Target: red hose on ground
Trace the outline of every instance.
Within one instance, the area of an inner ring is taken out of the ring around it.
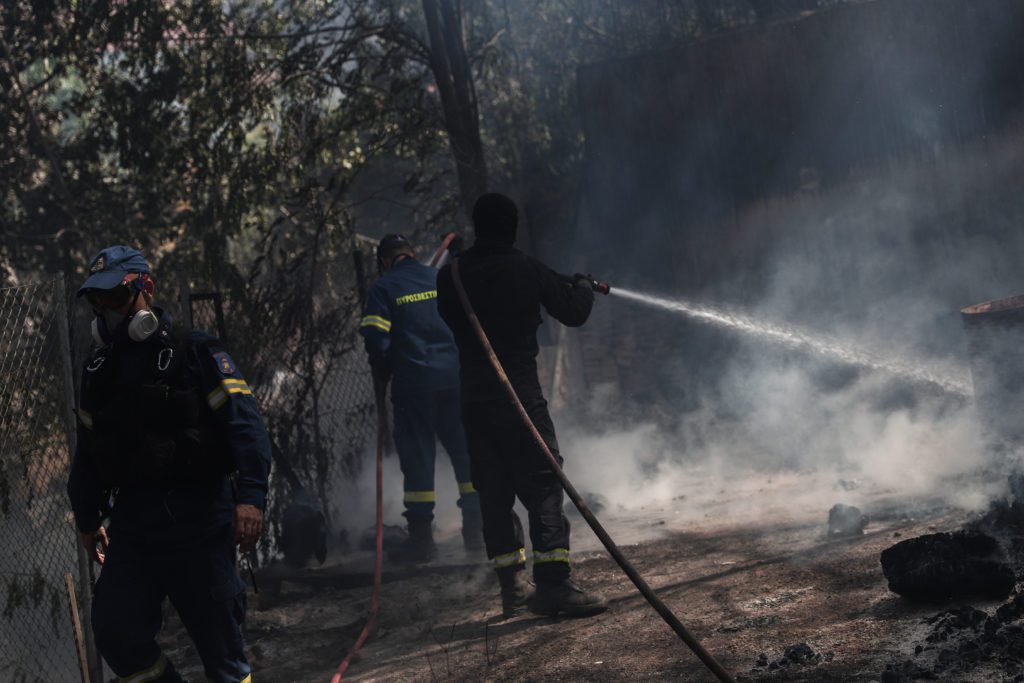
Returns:
[[[386,385],[375,380],[374,384],[377,414],[378,414],[378,431],[376,465],[376,526],[374,579],[370,611],[367,622],[356,641],[331,678],[331,683],[340,683],[345,672],[351,664],[356,653],[360,650],[374,627],[379,608],[379,600],[382,578],[383,534],[383,454],[387,437],[386,402]],[[455,232],[450,232],[445,237],[430,262],[430,266],[436,266],[456,236]]]
[[[379,601],[382,579],[383,531],[383,456],[387,433],[386,408],[384,397],[384,386],[375,382],[376,401],[378,414],[378,431],[376,465],[376,526],[374,578],[370,610],[367,622],[356,641],[331,678],[331,683],[339,683],[354,657],[363,645],[374,627],[379,608]]]

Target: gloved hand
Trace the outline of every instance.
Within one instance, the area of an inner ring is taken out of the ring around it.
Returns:
[[[573,276],[575,286],[579,287],[584,286],[588,289],[593,289],[593,276],[589,274],[575,273]]]

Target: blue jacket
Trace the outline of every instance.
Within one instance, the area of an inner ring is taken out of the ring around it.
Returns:
[[[371,367],[377,376],[392,377],[392,396],[452,388],[459,384],[459,369],[458,352],[451,332],[438,313],[436,302],[436,270],[409,257],[397,263],[375,282],[370,291],[360,327]]]
[[[157,333],[143,343],[122,339],[96,350],[84,368],[78,414],[78,437],[67,489],[78,528],[84,532],[94,532],[109,511],[113,533],[186,541],[193,531],[219,527],[232,521],[234,504],[246,503],[264,509],[271,461],[270,442],[252,392],[232,360],[217,339],[198,331],[179,339],[174,333],[169,316],[160,311],[161,323]],[[159,424],[167,415],[194,414],[196,442],[204,445],[199,452],[220,454],[220,463],[196,481],[173,481],[175,465],[165,481],[123,484],[114,492],[112,509],[110,484],[105,481],[105,469],[130,470],[135,462],[154,456],[147,448],[152,430],[138,424]],[[234,470],[236,493],[225,473]]]

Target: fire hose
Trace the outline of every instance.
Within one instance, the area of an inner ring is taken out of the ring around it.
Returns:
[[[376,519],[374,576],[370,610],[366,624],[354,644],[333,675],[330,683],[340,683],[344,674],[372,631],[379,609],[379,599],[382,581],[383,537],[383,456],[387,439],[386,400],[386,384],[375,380],[374,386],[378,425],[376,465]],[[450,232],[445,237],[429,263],[433,267],[441,267],[443,261],[449,254],[449,247],[458,238],[454,232]]]
[[[546,457],[550,467],[559,480],[563,489],[612,557],[652,607],[701,661],[720,681],[731,683],[733,679],[718,662],[685,627],[670,609],[655,593],[626,558],[577,492],[536,428],[517,395],[474,311],[459,275],[459,258],[452,260],[451,269],[454,286],[471,326],[474,330],[502,384],[523,422]],[[609,291],[607,284],[596,282],[588,277],[592,288],[605,294]]]
[[[387,436],[386,404],[385,400],[386,386],[383,382],[374,381],[378,426],[376,462],[376,517],[375,560],[370,612],[366,623],[356,641],[333,675],[330,683],[340,683],[345,672],[373,629],[379,609],[379,602],[382,579],[383,535],[383,458]]]

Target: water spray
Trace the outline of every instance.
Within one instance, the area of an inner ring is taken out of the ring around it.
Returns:
[[[933,385],[949,394],[960,397],[967,397],[973,395],[969,378],[955,376],[949,369],[930,367],[898,359],[882,359],[861,349],[852,348],[835,340],[787,325],[765,321],[717,307],[654,296],[616,287],[614,293],[622,298],[652,307],[686,316],[696,321],[720,327],[792,348],[810,351],[824,357],[850,365],[888,373],[917,384]]]

